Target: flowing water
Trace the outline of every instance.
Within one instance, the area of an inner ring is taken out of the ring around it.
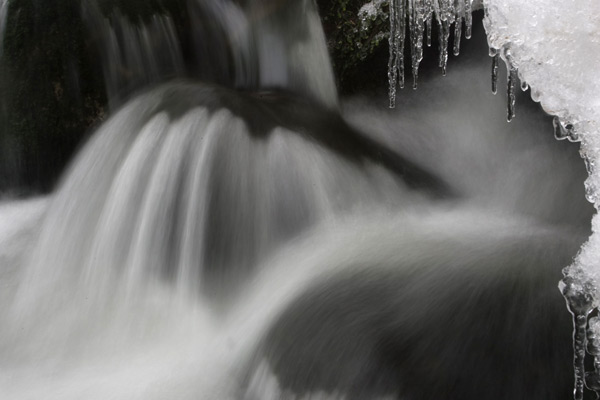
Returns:
[[[47,198],[0,202],[0,398],[5,399],[421,399],[559,399],[568,395],[571,381],[570,319],[555,284],[589,231],[590,208],[582,192],[585,170],[575,150],[553,140],[548,120],[530,103],[509,126],[505,121],[502,99],[488,94],[489,63],[481,42],[451,64],[445,79],[422,70],[419,92],[399,92],[395,110],[386,109],[386,94],[343,100],[341,116],[318,17],[311,1],[299,0],[282,9],[277,1],[189,3],[190,15],[213,15],[213,32],[200,22],[195,34],[200,82],[185,74],[169,18],[157,17],[145,26],[134,26],[116,14],[104,20],[91,9],[88,18],[101,34],[108,91],[115,96],[144,87],[101,126],[72,163],[55,192]],[[231,67],[226,75],[201,58],[204,53]]]

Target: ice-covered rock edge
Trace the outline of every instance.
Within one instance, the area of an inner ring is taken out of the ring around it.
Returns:
[[[555,116],[555,134],[557,138],[581,142],[580,153],[585,162],[589,175],[585,184],[586,196],[598,211],[600,204],[600,137],[598,133],[600,122],[600,80],[597,75],[600,62],[600,3],[596,0],[570,0],[559,2],[544,0],[484,0],[485,14],[484,23],[491,51],[500,55],[510,71],[518,72],[520,80],[529,84],[533,101],[538,101],[546,112]],[[592,220],[592,235],[582,247],[571,265],[564,269],[564,277],[559,286],[574,317],[574,333],[575,399],[582,399],[585,386],[597,392],[600,387],[600,320],[596,317],[587,320],[592,311],[600,305],[600,289],[598,285],[600,274],[600,218],[597,213]],[[587,353],[596,358],[594,371],[585,371],[584,362]]]
[[[550,0],[402,0],[389,0],[390,33],[389,38],[390,56],[388,68],[390,107],[394,107],[397,86],[404,87],[404,61],[403,57],[405,41],[411,46],[412,69],[415,89],[424,41],[431,46],[431,24],[436,21],[439,29],[440,67],[445,71],[448,55],[448,38],[453,24],[455,37],[454,54],[458,56],[463,20],[466,28],[465,38],[469,38],[471,27],[471,11],[483,6],[485,12],[484,23],[492,58],[492,91],[496,92],[498,63],[501,58],[507,67],[508,77],[508,122],[514,117],[515,89],[519,79],[523,90],[531,87],[531,98],[540,104],[547,113],[555,116],[555,138],[581,143],[580,153],[585,163],[589,176],[585,183],[586,198],[600,210],[600,136],[597,131],[600,124],[600,78],[596,75],[600,64],[600,2],[596,0],[568,0],[557,2]],[[585,388],[596,391],[600,398],[600,317],[588,318],[600,305],[600,217],[597,213],[592,220],[592,235],[582,247],[571,265],[565,268],[559,287],[574,318],[574,336],[575,400],[582,399]],[[594,357],[594,371],[586,371],[584,365],[586,354]],[[372,1],[364,6],[380,10]]]

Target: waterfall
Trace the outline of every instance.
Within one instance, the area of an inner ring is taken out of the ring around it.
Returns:
[[[308,97],[334,110],[338,104],[336,87],[318,12],[312,0],[293,1],[286,4],[257,1],[251,1],[241,5],[231,0],[190,1],[186,2],[189,28],[188,37],[181,37],[174,25],[173,17],[167,13],[134,20],[115,7],[107,17],[93,1],[82,10],[88,27],[101,49],[104,75],[108,97],[114,100],[146,85],[159,82],[169,78],[192,76],[238,89],[283,88]],[[191,51],[192,64],[190,68],[186,68],[185,51]]]
[[[110,111],[67,168],[55,190],[46,198],[0,201],[0,399],[215,399],[230,400],[297,399],[510,399],[559,400],[570,391],[569,317],[555,283],[589,232],[590,208],[580,187],[585,173],[576,152],[544,136],[545,115],[523,100],[523,114],[508,127],[502,115],[496,119],[497,104],[508,99],[485,92],[490,68],[475,55],[486,43],[480,27],[473,25],[474,47],[463,43],[464,58],[442,79],[422,70],[420,91],[397,94],[395,111],[380,106],[387,93],[339,101],[316,6],[312,0],[182,0],[181,14],[165,9],[136,18],[125,8],[104,9],[90,0],[82,2],[81,15],[100,58]]]
[[[185,71],[183,56],[172,19],[167,16],[158,15],[152,16],[149,21],[133,22],[116,11],[108,17],[104,17],[96,7],[90,6],[86,11],[89,28],[100,36],[99,40],[101,44],[104,78],[108,97],[114,102],[122,96],[147,85],[159,82],[166,78],[183,75]]]
[[[89,287],[86,291],[99,289],[110,274],[116,273],[135,286],[150,275],[169,277],[184,291],[198,292],[198,288],[232,296],[223,288],[247,278],[251,270],[277,246],[319,221],[351,209],[389,206],[402,202],[410,206],[409,198],[423,196],[411,190],[414,185],[441,193],[444,189],[437,179],[417,169],[397,155],[388,160],[375,153],[380,151],[341,121],[332,120],[328,113],[284,95],[265,101],[203,84],[180,82],[165,85],[138,97],[105,124],[75,162],[57,194],[40,239],[39,258],[34,256],[31,280],[47,282],[73,279]],[[323,140],[345,144],[332,159]],[[303,134],[299,116],[315,121],[309,134]]]

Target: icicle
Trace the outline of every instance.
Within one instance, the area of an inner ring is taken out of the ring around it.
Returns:
[[[472,0],[389,0],[390,31],[389,42],[390,57],[388,63],[388,72],[390,107],[394,109],[397,87],[404,88],[404,42],[406,38],[406,31],[405,21],[408,20],[411,50],[411,65],[414,82],[412,88],[417,88],[418,70],[423,57],[423,41],[425,36],[427,46],[431,46],[432,41],[433,19],[437,22],[439,29],[439,65],[442,69],[442,74],[446,75],[448,59],[448,48],[450,32],[454,23],[454,46],[453,51],[455,55],[459,55],[463,19],[465,23],[465,37],[470,39],[472,27]]]
[[[447,72],[448,52],[448,42],[450,30],[449,23],[447,20],[441,20],[438,24],[440,28],[439,50],[440,52],[439,61],[439,65],[442,69],[443,76],[445,76]]]
[[[587,331],[587,353],[594,357],[594,371],[585,373],[585,384],[587,388],[595,392],[598,399],[600,396],[600,357],[600,338],[596,333],[600,328],[600,320],[597,316],[589,319],[589,327]]]
[[[390,26],[389,49],[388,76],[389,88],[390,109],[395,107],[396,90],[398,86],[404,88],[404,52],[405,22],[404,0],[390,0]]]
[[[472,35],[472,0],[465,0],[464,6],[465,30],[465,37],[466,39],[470,39]]]
[[[433,26],[432,24],[434,16],[434,7],[433,0],[424,0],[424,16],[426,25],[427,37],[427,46],[431,48],[432,40],[432,36]]]
[[[448,45],[450,33],[450,27],[453,22],[454,16],[454,8],[449,0],[439,0],[439,11],[437,11],[438,26],[440,27],[439,40],[440,54],[439,65],[442,69],[442,73],[445,77],[447,71],[448,53]]]
[[[586,312],[581,314],[574,314],[574,360],[576,384],[574,394],[576,400],[582,400],[585,382],[585,368],[584,363],[585,359],[586,337],[587,316]]]
[[[397,10],[397,22],[398,20],[397,28],[396,51],[398,55],[397,59],[397,63],[399,80],[399,86],[401,89],[404,88],[405,79],[404,60],[404,53],[405,31],[406,30],[405,23],[406,20],[405,15],[406,5],[403,0],[396,0],[398,5]]]
[[[394,108],[395,106],[397,71],[394,67],[395,65],[395,57],[396,59],[394,42],[396,27],[395,18],[395,14],[393,10],[395,7],[394,1],[390,0],[389,10],[390,32],[388,40],[389,44],[388,76],[389,96],[389,108]]]
[[[415,66],[417,55],[416,53],[417,49],[417,43],[416,20],[416,7],[415,2],[418,0],[408,0],[408,11],[409,27],[409,36],[411,52],[411,61],[413,80],[413,89],[416,89],[416,79]],[[417,66],[418,69],[418,63]]]
[[[460,54],[460,50],[462,31],[462,22],[465,17],[466,8],[466,4],[472,0],[455,0],[455,15],[454,22],[455,20],[454,39],[454,44],[453,53],[456,57]]]
[[[410,30],[411,52],[412,63],[413,85],[413,89],[417,89],[418,69],[423,57],[423,40],[424,22],[425,6],[421,0],[409,0],[409,20]]]
[[[389,104],[390,109],[395,107],[396,88],[396,71],[394,67],[396,54],[394,53],[395,49],[394,42],[396,26],[394,9],[395,5],[393,0],[390,0],[389,9],[390,32],[388,40],[389,46],[388,74],[389,98],[390,106]]]
[[[432,17],[430,13],[425,22],[426,22],[426,26],[427,46],[430,47],[431,47],[432,41],[432,27],[431,22],[432,24]]]
[[[507,111],[507,121],[510,122],[515,116],[515,111],[516,95],[515,91],[516,85],[516,81],[518,80],[517,69],[511,66],[508,75],[507,96],[508,100]]]
[[[492,92],[493,94],[497,94],[497,87],[498,73],[499,55],[497,49],[490,48],[490,56],[492,56],[491,82],[492,86]]]
[[[574,396],[574,400],[582,400],[585,386],[585,356],[587,344],[587,338],[586,331],[589,314],[593,311],[593,300],[590,290],[579,283],[575,283],[571,277],[565,277],[559,284],[559,288],[566,300],[569,311],[573,316],[574,328],[573,338],[575,383]]]
[[[455,22],[454,41],[454,45],[453,52],[456,57],[460,54],[460,45],[462,26],[462,20],[458,15]]]

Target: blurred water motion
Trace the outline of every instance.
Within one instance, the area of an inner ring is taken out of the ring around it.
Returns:
[[[136,28],[124,18],[88,13],[105,45],[105,80],[117,106],[122,92],[145,88],[111,115],[77,157],[50,198],[0,203],[0,398],[12,399],[248,399],[545,399],[565,398],[570,392],[570,320],[555,284],[588,233],[591,210],[583,195],[584,168],[575,150],[553,141],[546,118],[532,106],[508,127],[501,111],[505,99],[489,96],[487,53],[474,56],[484,40],[463,47],[464,58],[458,59],[443,80],[423,70],[419,92],[402,92],[394,112],[385,108],[385,95],[342,101],[342,119],[318,18],[312,1],[265,2],[189,1],[190,14],[198,16],[198,25],[192,28],[204,81],[185,79],[169,20],[157,16],[151,24]],[[158,86],[145,86],[167,77],[174,78]]]

